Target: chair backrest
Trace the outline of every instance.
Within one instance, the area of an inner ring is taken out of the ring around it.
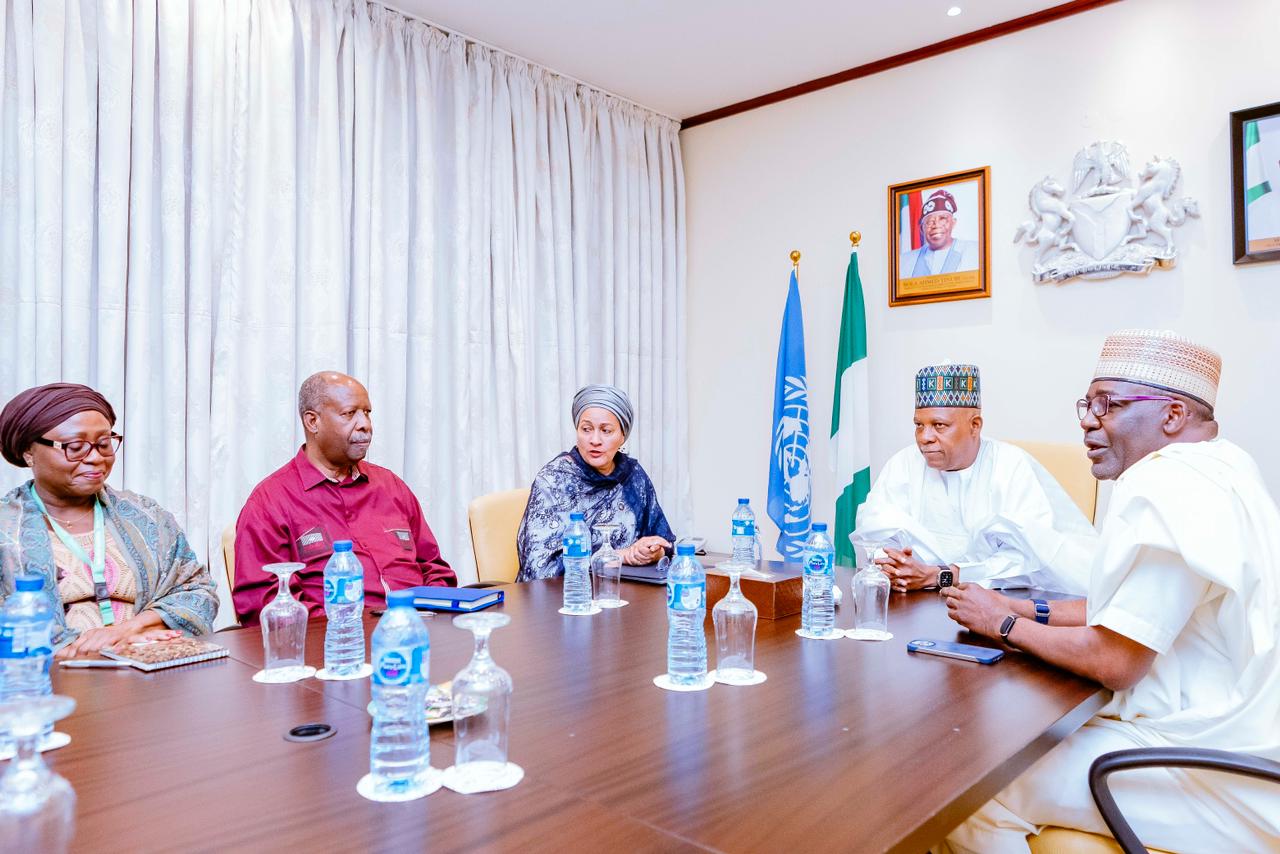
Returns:
[[[519,526],[528,503],[530,489],[526,487],[488,494],[475,499],[468,505],[468,516],[478,580],[485,582],[510,582],[515,581],[519,568],[516,539]]]
[[[233,522],[223,530],[221,538],[221,545],[228,585],[228,591],[234,591],[235,576],[234,571],[235,551],[236,523]]]
[[[1057,480],[1064,490],[1091,523],[1095,521],[1098,493],[1098,483],[1091,473],[1091,464],[1086,455],[1083,445],[1078,443],[1053,443],[1009,440],[1008,444],[1015,445],[1030,454]]]

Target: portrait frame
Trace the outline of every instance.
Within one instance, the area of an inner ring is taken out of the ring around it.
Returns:
[[[990,166],[982,167],[890,185],[888,191],[889,306],[894,307],[948,301],[987,298],[991,297],[989,257]],[[943,189],[952,197],[954,208],[947,254],[925,256],[940,264],[940,272],[911,275],[918,270],[928,269],[928,263],[919,256],[929,249],[918,212],[927,207],[930,195]]]
[[[1280,102],[1230,112],[1233,265],[1280,261],[1280,153]],[[1258,186],[1268,186],[1262,198],[1249,199],[1251,192]],[[1272,131],[1260,140],[1257,131],[1265,126]],[[1259,152],[1249,152],[1255,145],[1271,154],[1269,158]],[[1250,181],[1250,173],[1260,168],[1264,173]],[[1251,239],[1251,232],[1264,231],[1265,233]],[[1245,137],[1251,124],[1253,130],[1249,140]],[[1258,202],[1265,202],[1261,209],[1256,206]]]

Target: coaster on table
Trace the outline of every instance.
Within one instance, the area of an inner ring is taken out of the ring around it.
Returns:
[[[358,794],[367,799],[379,802],[404,802],[418,799],[430,795],[442,787],[442,774],[440,770],[429,766],[420,776],[419,782],[415,785],[400,791],[380,791],[376,788],[374,779],[372,774],[367,774],[358,781],[356,788]]]
[[[757,685],[765,682],[767,678],[766,674],[758,670],[754,670],[752,675],[744,679],[730,678],[721,678],[715,675],[715,681],[720,684],[735,686],[748,686]]]
[[[316,674],[316,668],[309,666],[294,668],[279,668],[274,671],[260,670],[252,676],[253,681],[266,684],[281,684],[294,682],[309,678]]]
[[[45,752],[54,750],[67,746],[71,741],[71,737],[65,733],[54,731],[43,737],[38,746],[38,752]],[[16,749],[11,745],[4,749],[0,749],[0,761],[10,760],[15,755]]]
[[[315,673],[316,678],[328,681],[345,681],[362,679],[367,678],[372,675],[372,667],[370,663],[364,663],[356,670],[349,674],[341,675],[333,674],[326,667]]]
[[[669,674],[665,673],[654,678],[653,682],[656,686],[665,690],[676,692],[694,692],[703,691],[709,689],[716,681],[712,673],[708,673],[700,682],[688,685],[682,685],[673,683],[670,678]]]
[[[601,613],[603,609],[597,604],[593,602],[592,606],[589,610],[580,612],[575,612],[567,610],[564,608],[559,609],[558,613],[569,616],[589,616]]]
[[[442,782],[445,787],[460,794],[472,794],[505,790],[513,787],[523,779],[524,770],[513,762],[501,763],[501,768],[492,768],[478,769],[478,774],[461,773],[457,765],[446,768],[442,775]],[[471,765],[499,766],[499,762],[484,762],[467,763]]]
[[[613,609],[626,606],[630,603],[626,600],[616,599],[618,600],[593,600],[593,603],[596,607],[604,609]]]
[[[834,640],[843,638],[845,635],[843,630],[833,628],[832,633],[828,635],[817,635],[802,629],[798,629],[794,632],[803,638],[819,640]]]
[[[856,640],[873,641],[886,641],[893,638],[893,634],[886,631],[870,629],[848,629],[844,634],[845,637]]]

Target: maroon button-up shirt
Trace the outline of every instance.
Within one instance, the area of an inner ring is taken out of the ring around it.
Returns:
[[[299,562],[306,566],[294,574],[291,586],[312,616],[324,615],[323,572],[336,540],[349,539],[363,566],[366,607],[384,607],[386,591],[422,585],[456,586],[456,576],[442,555],[415,496],[401,479],[387,469],[362,461],[352,479],[339,483],[327,477],[308,460],[304,447],[292,460],[261,482],[251,494],[238,519],[236,528],[234,606],[242,625],[257,624],[260,610],[275,597],[278,579],[261,568],[268,563]]]

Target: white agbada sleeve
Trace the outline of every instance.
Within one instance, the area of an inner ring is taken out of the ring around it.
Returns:
[[[860,549],[875,547],[911,548],[916,558],[927,564],[955,564],[960,570],[960,579],[991,587],[1030,587],[1083,596],[1098,534],[1049,473],[1020,448],[985,439],[975,464],[950,488],[958,490],[952,498],[947,496],[940,473],[928,468],[914,445],[901,450],[885,464],[860,512],[851,542]],[[937,519],[930,520],[929,502],[948,501],[963,520],[963,533],[959,538],[941,533]]]

